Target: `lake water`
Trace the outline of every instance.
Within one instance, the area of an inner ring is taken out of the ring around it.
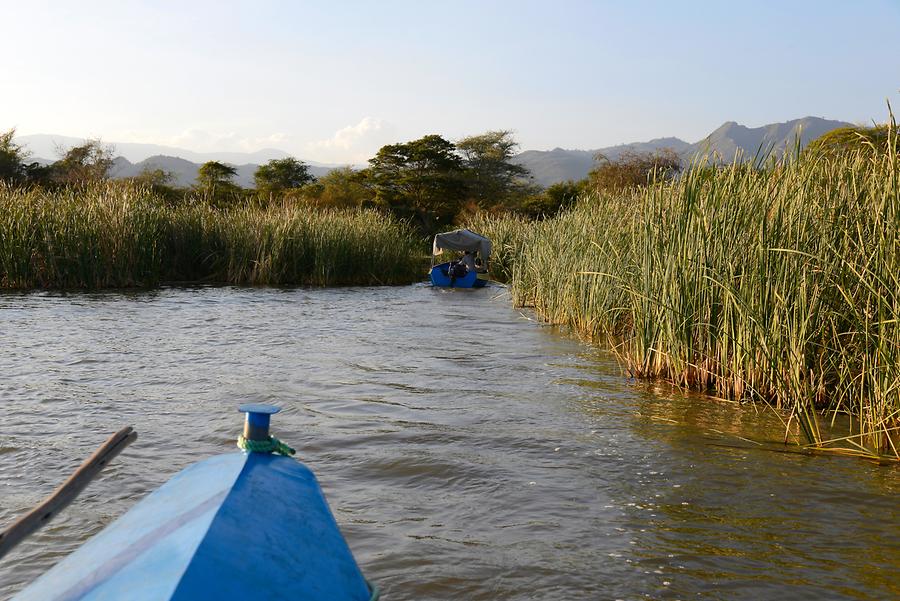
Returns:
[[[609,356],[538,323],[512,308],[503,289],[445,291],[421,285],[402,288],[302,289],[198,288],[134,293],[0,294],[0,525],[39,502],[113,431],[132,424],[141,436],[62,515],[0,562],[0,599],[6,599],[179,470],[202,457],[233,451],[242,418],[234,409],[240,402],[270,402],[285,408],[273,421],[273,433],[299,450],[297,456],[316,472],[338,521],[366,576],[381,586],[384,600],[627,599],[900,599],[900,471],[841,457],[810,457],[778,444],[781,426],[774,414],[626,380]]]

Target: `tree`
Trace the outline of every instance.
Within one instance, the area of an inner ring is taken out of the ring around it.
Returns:
[[[198,170],[197,181],[195,188],[204,198],[208,202],[215,205],[227,205],[237,199],[241,191],[240,187],[233,183],[233,179],[237,172],[234,167],[215,161],[210,161],[203,164]]]
[[[0,134],[0,181],[6,181],[13,184],[19,184],[25,180],[27,173],[27,169],[24,162],[28,155],[21,147],[13,142],[15,134],[15,129],[13,128],[4,133]]]
[[[306,164],[292,157],[272,160],[265,165],[261,166],[255,171],[254,178],[256,187],[259,192],[269,194],[282,192],[289,189],[296,189],[315,181],[315,177],[310,173],[309,168]]]
[[[645,153],[630,151],[625,151],[617,159],[612,160],[601,154],[596,155],[599,165],[590,171],[588,176],[590,188],[596,191],[605,192],[618,192],[623,190],[645,186],[655,180],[667,179],[681,170],[681,160],[672,149],[664,148],[652,153]]]
[[[553,184],[538,194],[528,196],[521,204],[519,211],[533,218],[551,217],[574,206],[578,198],[583,194],[587,180],[574,181],[570,180]]]
[[[174,174],[159,168],[154,168],[148,165],[136,176],[132,178],[133,182],[140,185],[144,185],[152,187],[161,186],[168,186],[174,179]]]
[[[374,158],[370,159],[369,176],[374,186],[377,203],[388,207],[401,216],[416,216],[426,229],[431,229],[434,221],[451,221],[460,207],[465,191],[463,176],[464,170],[461,158],[456,154],[454,145],[438,135],[428,135],[410,142],[383,146]]]
[[[48,185],[53,183],[53,165],[40,163],[35,161],[25,166],[25,176],[24,181],[29,184]]]
[[[313,203],[319,206],[328,207],[351,207],[364,206],[373,202],[375,194],[368,182],[366,170],[359,171],[349,167],[340,167],[332,170],[312,184],[304,188]]]
[[[159,197],[171,204],[175,204],[180,199],[184,197],[184,190],[179,190],[171,185],[175,178],[174,174],[159,168],[154,168],[148,165],[136,176],[129,178],[132,183],[150,190]]]
[[[518,145],[513,138],[511,131],[499,130],[461,139],[456,145],[457,149],[462,156],[466,172],[466,178],[469,198],[480,204],[501,204],[512,196],[521,196],[530,191],[527,180],[530,174],[527,168],[512,162]]]
[[[88,140],[84,144],[72,148],[62,153],[62,158],[51,166],[51,178],[57,183],[64,185],[82,185],[93,182],[107,179],[109,172],[113,165],[113,147],[104,144],[99,140]]]
[[[211,190],[218,186],[222,186],[233,185],[233,179],[237,172],[235,168],[225,164],[215,161],[210,161],[203,164],[198,170],[197,183],[198,187],[205,190]]]

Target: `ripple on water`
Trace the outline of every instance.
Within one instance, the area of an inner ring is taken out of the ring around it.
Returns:
[[[771,452],[774,417],[624,379],[610,357],[520,316],[503,292],[463,293],[414,286],[325,290],[205,288],[81,294],[0,294],[0,400],[5,425],[0,433],[0,522],[6,522],[41,499],[110,433],[129,423],[141,436],[70,508],[0,565],[0,599],[6,598],[196,458],[231,451],[241,420],[233,408],[240,402],[270,402],[284,407],[273,428],[317,473],[343,531],[365,571],[393,599],[478,599],[897,598],[900,558],[896,471],[837,458],[813,458]]]

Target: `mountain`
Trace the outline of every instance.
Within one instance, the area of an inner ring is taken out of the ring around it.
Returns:
[[[251,164],[260,165],[274,159],[282,159],[292,156],[283,150],[268,148],[249,153],[243,152],[197,152],[181,148],[160,145],[139,143],[103,142],[113,147],[114,154],[123,157],[132,163],[139,163],[150,158],[161,156],[178,157],[199,164],[211,161],[217,161],[234,165]],[[14,141],[25,148],[35,157],[60,157],[60,152],[84,143],[87,139],[53,134],[36,134],[17,136]],[[333,167],[338,166],[312,161],[303,161],[309,165],[323,167]]]
[[[195,183],[200,164],[179,157],[159,155],[149,157],[144,160],[134,163],[121,156],[115,158],[113,167],[110,171],[110,176],[114,178],[134,177],[145,171],[160,169],[173,175],[172,185],[179,187],[188,187]],[[238,171],[233,181],[240,186],[247,188],[254,186],[254,174],[259,165],[251,163],[232,165]],[[309,170],[316,178],[321,177],[331,171],[332,167],[310,166]]]
[[[583,150],[570,150],[558,148],[548,151],[529,150],[518,154],[511,161],[528,169],[536,183],[542,186],[548,186],[561,181],[583,179],[594,164],[594,152]]]
[[[584,179],[596,162],[596,157],[599,153],[611,160],[617,160],[625,151],[640,152],[653,152],[667,147],[678,153],[689,147],[689,143],[674,137],[654,139],[650,141],[625,144],[591,150],[567,150],[558,148],[548,151],[524,151],[514,157],[513,162],[529,169],[536,183],[542,186],[548,186],[562,181]]]
[[[749,128],[732,121],[727,122],[715,130],[705,138],[679,153],[686,162],[697,156],[710,156],[722,162],[732,162],[736,156],[745,161],[754,159],[757,155],[764,156],[770,153],[780,157],[786,150],[791,151],[799,139],[800,147],[804,147],[812,140],[832,130],[843,127],[851,127],[851,123],[808,116],[783,123],[775,123],[756,128]]]
[[[802,148],[813,139],[837,128],[852,126],[849,122],[828,120],[817,117],[805,117],[781,123],[775,123],[756,128],[749,128],[732,121],[725,123],[700,141],[692,144],[676,138],[660,138],[645,142],[640,142],[590,150],[566,150],[558,148],[548,151],[525,151],[514,157],[514,162],[529,168],[537,185],[548,186],[562,181],[583,179],[596,163],[595,156],[601,154],[612,160],[618,159],[625,150],[637,152],[652,152],[664,148],[669,148],[676,152],[686,164],[696,157],[708,156],[719,162],[732,162],[737,155],[744,161],[753,159],[761,149],[763,153],[770,152],[780,157],[786,149],[792,149],[798,137]]]
[[[771,152],[777,156],[792,148],[798,138],[802,148],[811,140],[837,128],[853,126],[849,123],[813,117],[749,128],[732,121],[727,122],[696,143],[689,143],[674,137],[662,138],[589,150],[570,150],[558,148],[547,151],[527,150],[515,156],[512,161],[528,168],[537,184],[547,186],[563,181],[584,179],[594,165],[598,154],[614,161],[627,151],[644,153],[667,148],[677,153],[686,164],[696,157],[708,156],[719,162],[732,162],[737,155],[744,161],[753,159],[759,153]],[[255,168],[273,159],[287,158],[290,154],[277,149],[264,149],[250,153],[223,152],[203,153],[172,147],[149,144],[113,143],[117,160],[112,172],[113,177],[131,177],[149,169],[162,169],[174,175],[173,185],[188,186],[194,183],[200,164],[213,160],[228,163],[237,169],[236,183],[243,187],[252,187]],[[31,154],[29,161],[51,163],[46,157],[59,157],[59,148],[66,149],[84,143],[85,139],[55,135],[37,134],[16,137],[15,142],[25,147]],[[304,160],[315,177],[320,177],[338,166]]]

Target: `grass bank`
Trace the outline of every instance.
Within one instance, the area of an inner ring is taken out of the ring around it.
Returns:
[[[731,399],[766,402],[779,410],[790,433],[797,428],[804,444],[872,456],[880,453],[900,460],[900,157],[896,128],[885,145],[835,157],[804,156],[756,170],[737,165],[719,170],[694,166],[677,179],[623,195],[582,198],[575,210],[543,222],[527,223],[514,218],[481,217],[468,225],[495,240],[494,272],[507,277],[515,304],[532,307],[549,322],[567,325],[590,339],[610,344],[629,373],[637,377],[662,379]],[[851,416],[849,432],[838,440],[827,440],[820,423],[843,415]]]
[[[375,211],[312,211],[299,206],[245,207],[223,210],[199,204],[171,208],[144,188],[112,183],[86,188],[74,188],[53,192],[0,187],[0,288],[72,288],[145,287],[173,281],[257,285],[361,285],[409,283],[423,278],[423,245],[406,225]]]

